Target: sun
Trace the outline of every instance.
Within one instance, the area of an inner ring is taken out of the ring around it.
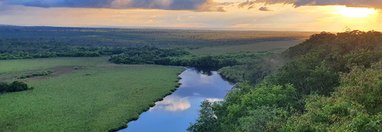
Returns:
[[[376,9],[368,8],[361,8],[349,7],[341,6],[337,6],[335,9],[334,14],[338,14],[346,17],[355,18],[366,18],[377,13],[377,11]]]

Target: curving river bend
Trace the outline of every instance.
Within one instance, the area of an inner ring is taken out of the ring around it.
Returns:
[[[188,68],[179,76],[183,79],[180,80],[181,85],[176,91],[169,96],[165,97],[163,101],[156,102],[155,106],[151,108],[148,111],[141,114],[138,120],[129,122],[128,124],[128,128],[119,131],[122,132],[181,132],[186,131],[190,124],[195,122],[199,115],[200,106],[202,101],[206,100],[215,101],[223,100],[224,97],[229,91],[233,86],[232,84],[222,78],[218,73],[213,71],[208,74],[204,74],[192,68]]]

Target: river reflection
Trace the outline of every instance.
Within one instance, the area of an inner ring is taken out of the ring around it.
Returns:
[[[197,120],[201,103],[203,100],[218,101],[222,100],[227,93],[233,86],[233,85],[226,81],[216,72],[210,72],[210,74],[203,74],[194,69],[187,69],[179,76],[183,79],[180,80],[181,86],[172,94],[164,98],[164,100],[156,103],[156,105],[146,112],[142,113],[137,121],[133,121],[128,123],[128,128],[121,130],[121,132],[179,132],[186,131],[189,125]]]

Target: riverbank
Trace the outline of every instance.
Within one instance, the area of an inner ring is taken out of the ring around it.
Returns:
[[[113,132],[117,131],[127,128],[128,126],[127,124],[130,122],[138,120],[140,115],[145,112],[146,112],[151,109],[150,108],[154,107],[156,103],[164,100],[164,98],[170,95],[178,89],[181,84],[179,81],[183,78],[180,77],[180,75],[185,69],[184,67],[184,70],[178,73],[178,77],[176,82],[177,82],[179,83],[172,88],[174,89],[171,89],[168,93],[164,95],[159,98],[158,98],[149,105],[150,106],[146,108],[142,111],[141,111],[139,115],[135,117],[131,117],[131,118],[126,120],[128,121],[125,123],[126,124],[117,128],[113,128],[108,131]]]

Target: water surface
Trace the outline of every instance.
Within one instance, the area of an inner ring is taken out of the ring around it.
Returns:
[[[119,131],[121,132],[181,132],[185,131],[189,126],[197,120],[200,108],[201,102],[205,100],[216,101],[222,100],[224,97],[233,86],[233,85],[226,81],[215,71],[208,74],[204,74],[194,69],[187,69],[179,76],[183,79],[180,80],[181,86],[172,94],[166,97],[165,97],[163,101],[156,102],[156,105],[146,112],[142,113],[137,121],[133,121],[128,123],[128,128]]]

